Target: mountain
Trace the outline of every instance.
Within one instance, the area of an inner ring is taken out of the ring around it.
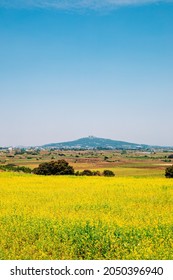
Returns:
[[[101,138],[96,137],[92,136],[88,136],[90,137],[81,138],[77,140],[67,142],[55,143],[48,144],[41,146],[41,148],[45,148],[63,149],[125,149],[150,149],[154,147],[155,146],[151,146],[143,144],[138,144],[121,141],[114,140]]]

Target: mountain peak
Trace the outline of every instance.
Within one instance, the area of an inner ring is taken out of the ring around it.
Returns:
[[[86,138],[92,139],[96,139],[97,137],[90,135]]]

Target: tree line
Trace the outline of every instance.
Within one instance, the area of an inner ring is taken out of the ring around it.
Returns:
[[[73,167],[69,165],[69,163],[63,159],[61,160],[53,161],[41,163],[37,168],[31,169],[28,167],[22,166],[18,166],[14,164],[0,165],[0,170],[6,171],[10,171],[28,173],[32,173],[38,175],[67,175],[86,176],[102,176],[111,177],[115,176],[114,172],[111,170],[104,170],[103,172],[97,171],[99,170],[93,171],[88,169],[81,171],[75,171]],[[165,177],[168,178],[173,178],[173,165],[168,167],[165,170]]]
[[[53,161],[41,163],[37,168],[31,169],[29,167],[21,166],[17,166],[14,164],[1,165],[0,168],[0,170],[6,171],[10,171],[28,173],[32,173],[38,175],[67,175],[86,176],[104,176],[111,177],[115,176],[114,172],[110,170],[105,170],[101,173],[100,171],[92,171],[88,169],[81,171],[75,171],[73,167],[69,165],[69,163],[63,159],[61,160]]]

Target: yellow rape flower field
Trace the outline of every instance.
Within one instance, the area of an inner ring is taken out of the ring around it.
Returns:
[[[15,173],[0,172],[0,259],[16,260],[20,259],[25,260],[31,259],[35,260],[52,259],[64,260],[71,259],[81,260],[82,259],[96,259],[118,260],[132,259],[136,260],[141,259],[173,259],[173,180],[159,177],[115,177],[111,178],[101,177],[51,176],[43,176],[19,174]]]

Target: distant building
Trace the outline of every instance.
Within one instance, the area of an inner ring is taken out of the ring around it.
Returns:
[[[11,147],[8,148],[9,153],[12,153],[13,152],[13,148]]]

